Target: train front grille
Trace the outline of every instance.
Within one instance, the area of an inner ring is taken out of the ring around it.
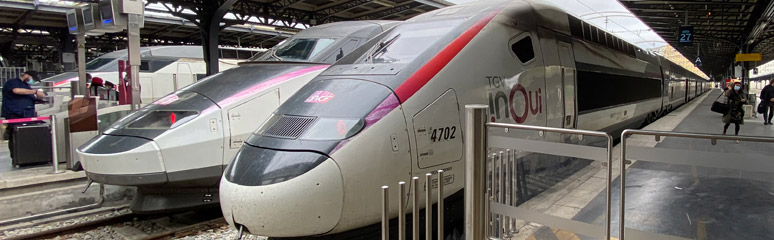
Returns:
[[[274,123],[264,134],[265,136],[269,136],[273,137],[295,139],[299,137],[314,121],[317,117],[310,117],[292,116],[284,115]]]

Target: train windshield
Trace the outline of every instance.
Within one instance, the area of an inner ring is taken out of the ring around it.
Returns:
[[[343,64],[377,64],[406,63],[410,62],[439,40],[444,35],[462,23],[465,19],[446,19],[436,21],[413,23],[408,23],[400,25],[385,35],[362,56],[355,61],[349,63],[339,62]]]
[[[311,82],[300,90],[276,111],[275,115],[265,123],[258,133],[265,136],[285,138],[298,138],[306,140],[339,140],[348,138],[358,133],[365,125],[365,117],[388,96],[392,93],[387,87],[367,81],[353,80],[325,80]],[[295,135],[289,134],[283,130],[293,126],[301,132]],[[299,122],[304,127],[298,127]]]
[[[96,70],[105,65],[115,60],[115,58],[97,58],[93,60],[88,62],[85,67],[87,71],[94,70]]]
[[[127,116],[112,126],[115,129],[140,130],[165,130],[177,127],[193,119],[206,109],[215,108],[215,103],[200,94],[193,92],[183,92],[174,93],[156,101],[138,111]]]
[[[262,56],[259,60],[269,60],[292,61],[306,61],[312,58],[334,43],[336,39],[330,38],[296,38],[282,43]]]

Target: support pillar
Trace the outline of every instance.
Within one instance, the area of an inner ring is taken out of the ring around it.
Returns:
[[[199,25],[202,38],[202,42],[204,57],[206,64],[206,73],[208,76],[219,72],[219,48],[218,50],[219,40],[220,24],[224,16],[237,1],[238,0],[228,0],[218,7],[217,5],[212,8],[217,7],[216,11],[207,10],[203,10],[196,15],[198,17],[201,24]],[[211,3],[217,4],[216,0]]]
[[[78,95],[84,95],[87,93],[86,84],[87,81],[86,76],[86,70],[85,66],[86,64],[86,60],[85,51],[86,53],[85,44],[85,33],[78,33],[76,36],[77,54],[78,82],[71,82],[71,97]]]
[[[127,28],[128,42],[128,59],[130,67],[129,71],[131,78],[131,89],[132,93],[131,110],[134,111],[140,108],[141,104],[141,99],[140,92],[141,88],[139,78],[139,69],[141,61],[140,56],[140,26],[141,16],[136,14],[128,14],[128,24]]]

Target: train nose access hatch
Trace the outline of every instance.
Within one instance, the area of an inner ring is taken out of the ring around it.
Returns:
[[[153,141],[137,137],[124,137],[105,135],[101,135],[93,139],[78,150],[80,153],[82,162],[87,169],[86,173],[89,178],[100,183],[115,185],[137,185],[160,184],[166,183],[168,180],[161,157],[159,146]]]
[[[245,145],[226,170],[220,189],[220,196],[232,200],[223,202],[221,206],[224,213],[224,217],[235,224],[243,225],[249,233],[280,237],[287,237],[290,232],[303,235],[317,235],[329,232],[337,225],[341,216],[344,195],[341,171],[334,160],[318,153],[302,151],[281,151]],[[273,213],[298,217],[276,217]],[[287,231],[290,226],[294,231]]]

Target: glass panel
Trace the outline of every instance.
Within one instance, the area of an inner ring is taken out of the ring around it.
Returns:
[[[302,138],[308,140],[339,140],[348,138],[357,134],[364,126],[366,122],[362,119],[339,119],[323,118],[317,120],[307,131]]]
[[[98,130],[100,133],[103,132],[116,122],[130,113],[130,109],[125,111],[119,111],[106,114],[99,115],[98,118]]]
[[[435,43],[444,35],[463,22],[463,18],[437,21],[416,23],[409,23],[400,25],[383,37],[381,41],[369,50],[366,55],[354,62],[355,64],[362,63],[408,63]]]
[[[86,69],[87,71],[91,70],[95,70],[115,60],[115,58],[97,58],[91,61],[86,64]]]
[[[534,59],[535,56],[532,42],[531,37],[526,37],[522,39],[513,44],[512,43],[511,49],[513,52],[518,58],[522,63],[525,63],[533,59]]]
[[[771,151],[774,147],[772,143],[718,140],[714,145],[710,139],[686,138],[670,136],[659,142],[654,141],[652,136],[632,136],[627,139],[626,160],[633,162],[626,170],[625,183],[625,222],[627,238],[650,239],[682,238],[687,239],[769,239],[774,233],[774,186],[774,167],[771,163]],[[621,221],[612,223],[616,228]],[[613,189],[619,188],[617,184]]]
[[[122,119],[111,127],[117,129],[123,128],[125,125],[127,129],[149,129],[156,130],[173,128],[192,119],[204,110],[212,107],[216,107],[212,101],[194,92],[178,92],[166,96],[137,111]]]
[[[287,42],[282,45],[277,47],[274,54],[281,59],[287,61],[299,61],[306,60],[311,58],[332,44],[336,40],[327,38],[325,39],[319,39],[307,38],[305,39],[294,39],[291,41]]]
[[[547,132],[539,135],[537,131],[489,127],[487,134],[488,152],[486,176],[486,186],[490,199],[491,213],[488,220],[493,224],[488,236],[500,239],[604,239],[607,208],[607,174],[608,170],[607,139],[603,137]]]
[[[145,115],[137,119],[127,126],[128,129],[166,129],[173,128],[180,125],[185,122],[189,121],[200,113],[197,111],[174,111],[162,110],[160,111],[155,111],[146,113]]]

